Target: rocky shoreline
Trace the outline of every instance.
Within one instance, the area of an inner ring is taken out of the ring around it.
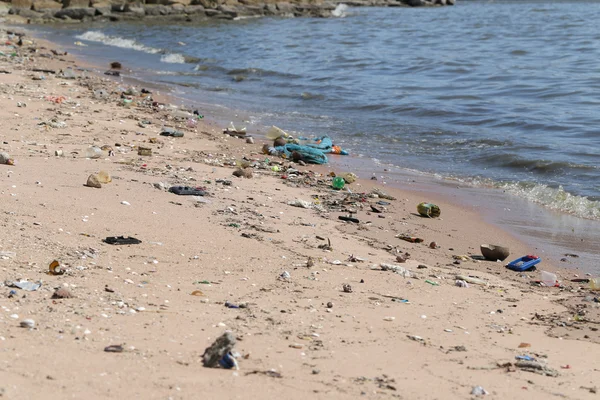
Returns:
[[[13,23],[75,23],[95,21],[128,21],[144,19],[154,19],[184,21],[189,22],[212,18],[228,20],[243,18],[270,16],[295,17],[328,17],[337,16],[336,8],[341,4],[356,7],[367,6],[390,7],[430,7],[454,5],[456,0],[355,0],[344,2],[338,0],[303,2],[298,1],[280,2],[245,0],[147,0],[143,2],[136,1],[86,0],[64,0],[60,2],[52,0],[12,0],[12,2],[0,2],[0,16]]]

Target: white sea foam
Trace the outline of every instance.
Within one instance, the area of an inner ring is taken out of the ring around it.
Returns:
[[[335,17],[342,18],[346,16],[347,14],[348,6],[345,4],[341,3],[337,5],[337,6],[332,12],[332,16]]]
[[[88,31],[75,37],[80,40],[82,40],[101,43],[110,46],[122,48],[127,49],[131,49],[151,54],[155,54],[161,52],[161,50],[154,48],[145,46],[139,43],[132,39],[127,39],[116,36],[109,36],[99,31]]]
[[[176,53],[173,53],[169,54],[162,55],[160,61],[165,63],[178,64],[183,64],[186,62],[184,56],[180,54]]]
[[[600,220],[600,202],[588,199],[587,197],[574,195],[566,191],[561,187],[555,188],[540,184],[508,183],[504,183],[496,186],[509,193],[513,194],[544,206],[550,209],[567,213],[583,218],[596,220]]]

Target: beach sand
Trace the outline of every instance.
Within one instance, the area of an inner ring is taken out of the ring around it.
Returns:
[[[457,263],[453,256],[478,255],[481,243],[502,244],[511,248],[511,260],[532,250],[466,208],[416,193],[381,186],[378,181],[360,180],[347,186],[357,195],[331,189],[330,167],[299,166],[274,157],[268,166],[260,146],[222,134],[222,126],[201,120],[192,130],[166,110],[143,105],[122,106],[117,80],[76,68],[83,63],[66,56],[54,56],[52,43],[35,40],[16,47],[3,29],[0,51],[17,56],[0,56],[0,92],[1,150],[10,154],[16,165],[1,165],[0,281],[5,282],[0,294],[0,398],[56,399],[75,398],[215,399],[252,398],[314,399],[387,398],[418,399],[474,399],[473,388],[481,385],[492,399],[595,398],[598,363],[592,356],[598,347],[598,309],[594,293],[571,282],[577,271],[559,269],[544,262],[540,268],[557,273],[563,287],[536,286],[540,272],[515,273],[504,269],[504,263],[467,258]],[[236,336],[239,370],[202,367],[203,350],[227,330]],[[210,194],[204,197],[178,196],[163,189],[172,185],[201,186]],[[424,200],[441,206],[441,218],[422,218],[415,207]],[[255,165],[252,179],[231,176],[242,156]],[[99,189],[84,186],[89,175],[103,170],[113,178]],[[110,145],[116,154],[98,159],[84,158],[87,147]],[[102,242],[107,236],[134,236],[143,242],[135,245],[112,245]],[[34,67],[61,71],[71,66],[78,77],[64,80],[59,74],[34,72]],[[456,274],[482,279],[486,285],[455,286]],[[375,205],[381,198],[368,196],[375,187],[396,198],[387,205]],[[39,290],[29,291],[8,286],[17,281],[43,282]],[[163,125],[185,132],[182,138],[159,136]],[[48,265],[55,259],[67,270],[63,275],[48,275]],[[517,364],[516,355],[534,357],[533,372]],[[382,262],[409,269],[409,275],[380,270]],[[308,210],[287,204],[299,199],[318,204]],[[53,300],[54,291],[65,288],[73,297]],[[424,243],[403,242],[397,235],[421,237]],[[358,224],[337,219],[354,210]],[[137,156],[139,146],[152,148],[152,156]],[[97,88],[107,90],[108,98],[94,98]],[[104,351],[110,345],[121,345],[121,353]],[[397,263],[397,255],[409,253],[408,262]],[[32,329],[19,326],[26,319],[35,321]],[[382,210],[381,214],[369,211],[372,204]],[[243,307],[228,308],[226,302]],[[279,277],[286,270],[290,279]]]

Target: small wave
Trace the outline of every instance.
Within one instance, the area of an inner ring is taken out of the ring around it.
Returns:
[[[528,171],[540,173],[553,173],[569,169],[584,170],[592,170],[597,168],[596,166],[572,163],[570,162],[556,161],[552,161],[536,159],[526,159],[516,156],[506,157],[506,161],[501,162],[500,166],[516,169],[524,169]]]
[[[504,190],[508,193],[524,198],[553,210],[563,212],[587,219],[600,220],[600,202],[592,200],[586,197],[574,195],[564,190],[562,186],[555,188],[546,185],[526,183],[503,183],[496,186]]]
[[[165,63],[178,64],[182,64],[186,63],[185,57],[183,55],[176,53],[173,53],[169,54],[162,55],[160,61]]]
[[[251,75],[255,76],[276,77],[295,78],[299,78],[299,76],[294,74],[286,73],[279,72],[270,70],[266,70],[258,68],[239,68],[227,70],[227,75]]]
[[[161,53],[162,50],[146,46],[137,42],[132,39],[127,39],[116,36],[109,36],[99,31],[88,31],[84,33],[76,36],[77,39],[82,40],[101,43],[110,46],[127,49],[131,49],[151,54]]]
[[[341,3],[337,5],[337,7],[332,11],[332,15],[333,17],[342,18],[347,16],[348,5]]]

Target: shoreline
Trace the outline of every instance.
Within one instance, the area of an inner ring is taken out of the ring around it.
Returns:
[[[421,172],[414,172],[390,165],[378,165],[372,160],[338,157],[333,156],[331,165],[362,173],[368,176],[375,173],[387,176],[392,187],[400,188],[414,180],[421,181],[416,183],[417,189],[441,198],[458,206],[468,204],[488,223],[502,229],[522,242],[527,243],[529,247],[553,265],[574,270],[596,273],[595,256],[600,249],[600,245],[594,241],[595,234],[600,234],[600,224],[595,220],[589,220],[549,209],[543,205],[533,204],[513,194],[504,194],[501,189],[481,187],[464,182],[441,178],[433,174]],[[216,113],[212,117],[212,123],[226,127],[232,120],[235,125],[249,123],[252,130],[260,133],[267,130],[268,126],[257,125],[245,120],[253,113],[247,110],[235,109],[210,104],[210,99],[206,98],[201,103]],[[167,84],[153,83],[135,75],[135,69],[125,78],[128,83],[136,82],[142,85],[156,85],[171,91],[170,99],[180,105],[196,103],[184,89],[182,93],[175,93],[175,88]],[[526,229],[526,221],[536,221],[537,229],[533,232]],[[102,66],[88,63],[86,65],[101,74],[103,70]],[[577,253],[580,257],[575,260],[563,256],[567,253]],[[513,215],[518,212],[523,215],[518,218]],[[258,135],[257,140],[265,140]],[[230,116],[235,113],[235,118]]]
[[[3,300],[1,350],[14,356],[0,369],[5,395],[44,398],[125,396],[191,398],[211,387],[211,397],[254,394],[259,397],[313,398],[393,398],[399,393],[414,399],[438,397],[428,389],[434,385],[445,399],[464,399],[479,385],[494,397],[540,399],[557,392],[567,398],[592,398],[597,361],[585,356],[596,349],[600,336],[593,328],[599,309],[583,299],[595,293],[570,282],[574,271],[558,270],[563,289],[530,285],[540,273],[514,274],[498,263],[466,259],[455,265],[453,255],[476,254],[483,237],[491,242],[507,243],[515,255],[528,249],[506,233],[483,222],[477,214],[441,200],[442,219],[428,219],[416,216],[416,204],[424,199],[421,193],[383,188],[395,197],[380,215],[368,210],[378,198],[349,197],[331,189],[326,167],[299,167],[296,180],[263,168],[259,145],[223,136],[218,125],[201,122],[195,130],[151,107],[120,108],[116,84],[94,75],[69,80],[56,77],[35,81],[31,67],[63,68],[66,64],[54,57],[31,57],[26,44],[14,61],[0,60],[8,74],[0,75],[2,91],[0,117],[11,128],[1,148],[16,157],[16,166],[1,166],[7,177],[1,191],[6,210],[0,250],[16,253],[2,262],[3,282],[19,279],[44,280],[41,290],[26,292],[16,288],[17,295]],[[201,353],[226,329],[237,335],[240,371],[202,368]],[[211,195],[200,201],[155,188],[159,182],[206,186]],[[559,377],[541,375],[518,367],[514,357],[527,353]],[[81,156],[89,142],[112,145],[117,155],[92,161]],[[232,161],[246,156],[255,166],[253,179],[234,178]],[[102,237],[128,234],[142,239],[141,245],[115,247],[101,242]],[[106,169],[114,180],[98,189],[83,186],[88,175]],[[485,279],[490,285],[454,286],[457,273]],[[311,201],[317,196],[325,211],[289,206],[295,198]],[[411,277],[371,268],[384,262],[410,269]],[[47,276],[47,264],[56,257],[68,269],[63,276]],[[161,125],[172,125],[186,133],[183,138],[158,137]],[[349,186],[354,192],[369,192],[382,182],[360,181]],[[422,245],[400,241],[397,233],[424,237]],[[349,208],[355,211],[360,224],[339,222]],[[57,287],[71,291],[75,298],[50,299]],[[44,128],[38,124],[55,119],[66,122],[67,128]],[[93,99],[93,89],[104,87],[111,93],[107,99]],[[152,147],[153,157],[136,156],[138,146]],[[103,347],[122,344],[123,354],[104,353]],[[23,318],[36,320],[33,330],[18,327]],[[396,255],[411,253],[407,263],[397,263]],[[136,126],[145,117],[154,122],[144,129]],[[66,96],[65,102],[53,103],[46,96]],[[330,238],[333,249],[318,248],[326,242],[317,237]],[[247,306],[239,309],[225,307],[226,301]],[[233,181],[230,186],[216,182],[219,178]],[[315,266],[307,268],[307,258],[312,256]],[[292,279],[277,279],[284,270]],[[343,283],[352,286],[348,294],[342,290]],[[53,156],[59,148],[67,157]],[[433,240],[440,247],[427,247]]]

